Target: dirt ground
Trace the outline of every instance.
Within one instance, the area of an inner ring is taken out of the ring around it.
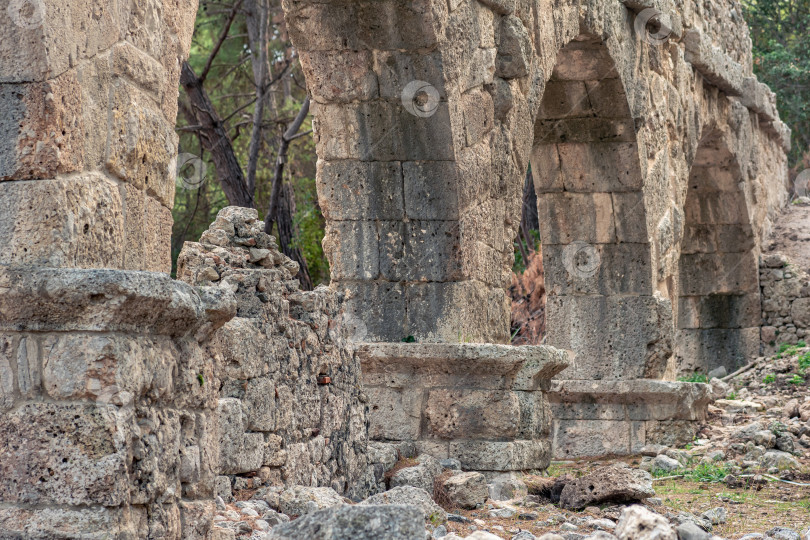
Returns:
[[[803,532],[810,524],[810,488],[790,485],[782,482],[770,482],[759,490],[752,488],[731,489],[721,482],[700,482],[681,479],[660,480],[656,479],[653,484],[661,504],[650,506],[652,510],[663,514],[668,511],[676,514],[683,511],[698,515],[713,508],[724,507],[728,515],[727,523],[714,527],[713,534],[727,539],[736,539],[748,533],[756,532],[763,533],[777,525]],[[472,531],[471,525],[507,539],[524,529],[537,536],[547,532],[559,532],[559,525],[548,522],[562,516],[567,521],[574,521],[578,518],[610,518],[616,521],[622,508],[614,505],[602,505],[599,512],[592,508],[581,512],[565,511],[545,500],[538,498],[538,503],[516,506],[518,513],[514,518],[502,519],[488,517],[488,509],[455,512],[471,520],[482,520],[486,525],[448,522],[447,529],[461,536],[469,535]],[[554,463],[548,471],[553,477],[567,473],[576,476],[583,475],[599,466],[622,461],[636,467],[641,459],[624,459]],[[810,483],[810,470],[796,474],[796,480]],[[591,530],[581,526],[577,533],[586,534]]]

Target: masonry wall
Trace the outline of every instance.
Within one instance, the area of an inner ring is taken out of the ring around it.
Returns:
[[[217,492],[227,499],[232,490],[269,485],[330,486],[340,493],[357,498],[365,497],[375,485],[366,462],[368,431],[365,400],[360,384],[360,364],[341,318],[342,296],[323,286],[311,292],[299,291],[296,263],[279,252],[274,238],[263,232],[264,222],[258,221],[256,210],[231,207],[222,210],[198,243],[186,243],[178,259],[178,278],[191,284],[211,286],[237,295],[237,315],[214,334],[207,350],[217,374],[219,445]]]
[[[794,264],[785,256],[778,253],[762,256],[760,263],[760,282],[762,293],[762,314],[761,345],[763,354],[771,354],[783,343],[795,344],[799,340],[807,341],[810,334],[810,276]]]

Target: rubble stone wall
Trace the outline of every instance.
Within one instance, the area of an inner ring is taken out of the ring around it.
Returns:
[[[784,343],[794,344],[801,340],[807,342],[810,335],[810,276],[794,264],[785,256],[775,252],[762,257],[760,268],[760,282],[762,293],[762,315],[761,342],[763,354],[772,354]]]
[[[256,210],[232,207],[223,210],[198,243],[186,243],[178,259],[178,279],[197,285],[210,286],[236,294],[237,314],[213,335],[206,350],[216,369],[219,432],[218,493],[229,498],[232,488],[242,489],[268,485],[330,486],[341,494],[363,499],[373,487],[373,477],[368,475],[366,406],[360,380],[360,363],[341,323],[341,296],[323,285],[310,293],[299,290],[296,263],[279,252],[274,238],[263,232],[264,222],[258,221]]]

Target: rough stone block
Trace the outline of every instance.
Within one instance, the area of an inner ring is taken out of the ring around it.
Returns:
[[[348,161],[337,161],[333,162],[318,160],[317,187],[321,209],[325,218],[332,220],[398,220],[404,218],[403,191],[403,167],[406,175],[405,186],[405,201],[408,201],[408,164],[372,162]]]
[[[401,51],[384,51],[376,50],[374,54],[374,67],[379,83],[379,92],[381,98],[394,101],[400,101],[405,87],[413,81],[422,81],[426,82],[435,88],[441,99],[446,99],[443,70],[444,64],[440,53],[409,53]]]
[[[368,388],[370,420],[369,431],[369,438],[376,440],[414,441],[420,439],[420,428],[422,401],[422,393],[412,388],[403,389],[385,388]]]
[[[569,142],[574,143],[627,143],[636,141],[635,127],[632,119],[594,118],[576,118],[556,120],[542,120],[536,123],[534,133],[534,141],[548,144]]]
[[[584,268],[589,270],[592,264],[599,264],[593,272],[576,270],[576,261],[567,261],[574,254],[571,247],[559,245],[543,245],[543,260],[547,262],[544,269],[546,290],[551,294],[559,295],[582,294],[618,295],[623,294],[652,294],[651,246],[647,244],[622,244],[598,244],[592,247],[599,256],[591,262],[591,254]]]
[[[565,187],[566,191],[587,193],[594,192],[617,192],[636,191],[642,189],[642,176],[639,164],[639,156],[637,146],[633,143],[604,143],[600,144],[565,143],[557,145],[560,157]],[[635,210],[643,215],[644,206]]]
[[[592,108],[593,113],[597,116],[607,118],[629,118],[631,115],[626,93],[621,79],[617,78],[611,79],[604,79],[596,81],[586,81],[585,83],[587,90],[587,98]]]
[[[375,98],[378,94],[377,76],[372,69],[372,52],[365,50],[351,52],[343,50],[341,51],[301,51],[301,63],[308,86],[315,101],[336,103],[340,102],[365,101]]]
[[[706,373],[721,366],[725,367],[728,372],[732,372],[746,364],[758,356],[760,347],[759,328],[736,329],[715,328],[709,329],[687,329],[679,330],[677,336],[677,347],[678,367],[682,372],[687,373],[699,372]]]
[[[681,294],[685,296],[699,296],[717,294],[729,294],[756,293],[758,289],[758,275],[756,257],[752,252],[747,253],[685,254],[681,255],[680,264]]]
[[[30,403],[0,417],[0,499],[7,503],[117,506],[127,502],[130,485],[127,471],[128,451],[123,435],[129,428],[114,407],[109,405]]]
[[[324,251],[330,263],[332,279],[340,280],[345,279],[363,279],[368,280],[378,278],[380,271],[380,232],[378,228],[378,224],[372,221],[334,221],[327,224],[323,245]]]
[[[461,105],[463,113],[465,144],[469,147],[473,146],[479,142],[494,126],[494,109],[492,98],[489,93],[481,89],[469,91],[462,96]]]
[[[106,165],[116,176],[142,190],[159,201],[169,209],[173,204],[175,185],[174,157],[177,151],[177,136],[163,114],[149,97],[132,84],[119,80],[113,85],[110,118],[110,139],[107,144]]]
[[[592,116],[593,113],[584,81],[563,81],[553,80],[547,82],[540,108],[539,118],[548,119],[557,119]]]
[[[561,376],[566,379],[611,379],[656,378],[663,376],[667,360],[672,354],[672,330],[671,307],[668,302],[652,296],[620,297],[578,296],[549,296],[547,307],[547,343],[555,347],[574,351],[575,355],[571,365]]]
[[[369,102],[357,104],[337,105],[325,105],[315,104],[313,108],[316,142],[319,158],[328,160],[355,159],[366,161],[417,160],[449,160],[453,158],[453,148],[449,110],[446,102],[439,102],[435,114],[425,118],[416,116],[407,111],[400,103]]]
[[[66,508],[53,507],[31,508],[8,506],[0,509],[0,529],[11,538],[23,538],[30,537],[33,530],[42,538],[79,538],[93,533],[89,531],[99,531],[98,537],[106,536],[116,538],[138,537],[140,523],[138,512],[121,508],[88,507]]]
[[[126,236],[124,248],[124,268],[128,270],[141,270],[170,273],[171,269],[171,236],[173,221],[171,210],[164,206],[158,201],[147,195],[130,184],[124,184],[125,202],[125,208],[124,227]]]
[[[574,41],[558,52],[551,80],[586,81],[593,81],[608,78],[616,78],[618,74],[613,61],[610,57],[606,48],[587,42],[580,42]]]
[[[441,282],[452,281],[461,277],[460,269],[459,224],[453,221],[410,221],[405,223],[391,222],[380,223],[380,271],[384,278],[393,281],[418,281]]]
[[[679,297],[678,327],[684,329],[711,328],[747,328],[760,325],[761,305],[759,294],[747,294],[745,295],[730,295],[684,296]]]
[[[381,282],[357,282],[345,284],[350,293],[345,305],[347,316],[351,316],[357,323],[354,327],[354,337],[361,341],[390,341],[397,342],[408,336],[407,321],[405,287],[399,283]]]
[[[553,144],[538,144],[533,147],[531,157],[532,176],[535,189],[538,194],[549,192],[559,192],[564,190],[564,182],[557,145]]]
[[[460,460],[463,469],[481,471],[508,471],[532,469],[545,469],[550,461],[550,449],[548,441],[540,440],[528,441],[519,440],[507,442],[487,441],[450,441],[450,455]]]
[[[508,341],[509,330],[508,299],[501,288],[495,288],[476,281],[460,281],[462,282],[416,284],[407,286],[407,335],[413,335],[419,341],[458,342],[481,342],[502,343]]]
[[[437,389],[429,391],[425,408],[427,427],[432,437],[451,439],[466,438],[513,438],[517,434],[520,420],[520,404],[516,393],[506,391],[450,390]]]
[[[455,219],[459,216],[458,177],[457,166],[454,162],[442,161],[436,162],[407,162],[403,163],[405,213],[409,219],[426,220],[450,220]]]
[[[85,136],[82,112],[82,92],[75,72],[71,71],[48,82],[4,85],[0,87],[0,180],[19,180],[52,178],[61,173],[69,173],[82,169]]]
[[[123,261],[124,229],[121,197],[117,185],[98,173],[86,173],[66,179],[0,183],[0,242],[5,248],[0,256],[0,264],[35,264],[45,266],[94,268],[120,268]]]
[[[573,459],[583,457],[614,455],[627,455],[630,451],[631,430],[629,421],[593,420],[579,420],[555,420],[553,430],[552,441],[553,455],[559,459]]]
[[[615,242],[616,238],[612,201],[610,193],[575,193],[561,192],[559,193],[546,193],[538,196],[538,213],[543,244],[568,244],[575,241],[603,244]]]

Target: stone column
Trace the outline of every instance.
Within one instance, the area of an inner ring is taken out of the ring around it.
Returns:
[[[180,63],[188,54],[197,3],[168,0],[99,0],[1,0],[0,22],[5,34],[0,47],[0,225],[0,265],[30,264],[53,267],[132,269],[169,272],[177,138],[174,132]]]

